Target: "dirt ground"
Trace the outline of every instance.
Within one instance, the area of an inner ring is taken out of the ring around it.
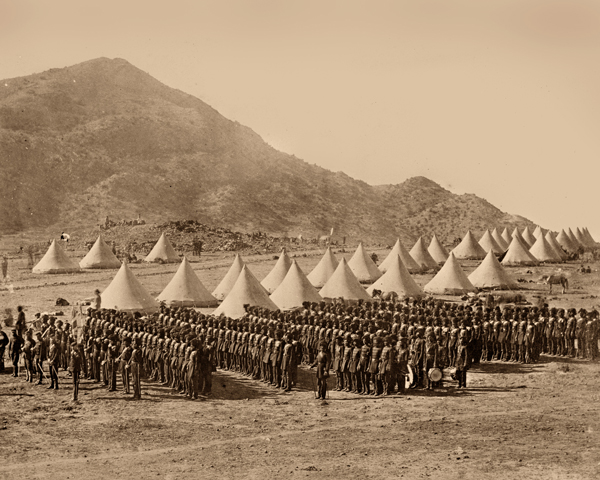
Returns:
[[[192,402],[155,383],[142,382],[143,399],[139,403],[120,393],[111,393],[97,384],[81,381],[80,402],[72,403],[69,379],[61,370],[61,389],[56,391],[25,383],[23,377],[15,379],[6,371],[0,378],[0,479],[37,478],[180,478],[323,478],[558,479],[600,479],[600,364],[543,355],[539,364],[521,365],[496,362],[482,364],[470,370],[467,390],[457,390],[452,379],[445,379],[444,387],[433,392],[413,390],[402,396],[371,398],[331,391],[326,402],[315,400],[313,371],[301,368],[298,388],[287,394],[236,373],[216,372],[213,382],[213,396]],[[23,304],[29,321],[37,311],[56,311],[55,299],[62,296],[72,303],[92,295],[93,289],[107,287],[116,270],[68,275],[31,275],[24,259],[12,258],[9,267],[10,280],[0,286],[0,312]],[[515,277],[531,281],[560,268],[569,276],[571,289],[565,294],[548,295],[546,285],[523,283],[527,297],[533,303],[542,295],[551,306],[600,308],[600,266],[593,263],[591,275],[576,274],[577,264],[538,267],[509,269]],[[210,291],[217,285],[231,264],[232,253],[194,259],[193,268]],[[131,265],[134,273],[151,293],[158,294],[168,282],[178,265]],[[270,255],[245,258],[258,279],[262,279],[276,262]],[[319,261],[322,250],[297,257],[306,274]],[[432,274],[414,276],[420,286],[428,282]],[[466,262],[462,268],[470,274],[477,262]],[[86,252],[68,252],[77,260]],[[63,307],[67,318],[71,319],[71,307]],[[376,251],[382,260],[387,251]]]

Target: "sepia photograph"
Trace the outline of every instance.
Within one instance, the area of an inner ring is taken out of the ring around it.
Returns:
[[[0,479],[291,479],[592,480],[600,477],[600,2],[589,0],[301,0],[189,0],[155,1],[0,0],[0,467]]]

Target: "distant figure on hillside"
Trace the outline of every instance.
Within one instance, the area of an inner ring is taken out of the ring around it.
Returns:
[[[112,243],[112,253],[116,256],[117,254],[116,243],[114,240]]]
[[[377,264],[378,260],[378,256],[374,251],[371,255],[371,258],[374,263]]]
[[[2,278],[3,280],[6,279],[8,270],[8,260],[6,256],[4,254],[2,257],[1,267],[2,271]]]
[[[61,240],[65,242],[65,249],[69,248],[68,247],[68,243],[70,239],[70,235],[64,232],[62,232],[60,239]]]

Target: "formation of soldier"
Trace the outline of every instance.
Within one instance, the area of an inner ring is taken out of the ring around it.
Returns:
[[[317,367],[317,398],[325,398],[329,374],[335,377],[335,389],[363,395],[387,395],[404,392],[406,388],[436,389],[442,386],[443,371],[463,388],[467,386],[467,372],[474,363],[497,360],[527,363],[537,362],[541,354],[568,356],[593,360],[597,358],[600,327],[598,312],[585,310],[526,307],[485,308],[481,305],[466,305],[429,298],[422,300],[360,302],[351,306],[340,303],[305,304],[303,309],[287,312],[273,312],[255,307],[247,307],[247,314],[237,320],[200,313],[191,308],[170,308],[162,306],[159,313],[149,316],[106,310],[90,310],[77,340],[68,324],[43,315],[39,332],[28,330],[22,339],[15,330],[9,342],[9,354],[14,367],[14,376],[18,375],[20,355],[24,359],[26,380],[40,384],[44,375],[43,362],[48,363],[50,387],[58,389],[58,369],[70,371],[76,400],[79,376],[104,384],[111,391],[118,391],[117,381],[120,376],[122,392],[141,399],[141,378],[158,382],[178,393],[194,399],[211,393],[213,373],[217,368],[237,372],[289,392],[296,384],[300,365]]]

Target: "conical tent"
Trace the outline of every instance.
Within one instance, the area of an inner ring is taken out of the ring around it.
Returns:
[[[102,308],[128,312],[134,312],[136,311],[150,313],[157,311],[159,307],[158,303],[151,296],[136,278],[129,268],[127,264],[123,263],[121,267],[109,285],[101,294],[101,304]]]
[[[546,235],[548,232],[548,230],[543,228],[538,225],[533,232],[533,236],[537,239],[538,239],[540,235],[546,236]]]
[[[282,249],[280,256],[274,267],[266,277],[262,280],[261,284],[269,293],[273,293],[281,283],[285,277],[292,263],[291,259],[289,257],[284,249]]]
[[[445,247],[441,243],[435,234],[432,237],[430,244],[427,250],[431,256],[439,265],[445,263],[449,255],[449,254]]]
[[[548,231],[546,235],[545,236],[546,239],[550,245],[563,261],[568,259],[568,256],[566,252],[562,249],[560,245],[556,240],[553,233],[549,231]]]
[[[506,246],[508,247],[512,241],[512,237],[507,227],[505,227],[501,235],[501,236],[505,242]]]
[[[385,274],[366,290],[372,296],[375,289],[385,292],[394,292],[398,294],[399,298],[419,298],[424,295],[423,290],[416,283],[400,259],[399,255],[396,255],[395,261],[391,262]]]
[[[432,258],[432,257],[425,246],[422,237],[419,237],[417,241],[410,251],[410,255],[415,261],[419,265],[420,265],[423,271],[425,270],[434,269],[438,268],[438,262]]]
[[[314,286],[310,282],[300,268],[295,260],[293,260],[285,278],[271,295],[270,298],[281,310],[290,310],[302,307],[304,302],[314,302],[318,303],[323,300]]]
[[[240,273],[245,265],[240,255],[237,253],[230,268],[225,276],[221,281],[212,294],[217,300],[222,300],[226,297],[233,287]]]
[[[504,269],[498,261],[492,250],[490,250],[482,262],[468,277],[469,280],[475,287],[480,288],[510,289],[516,288],[516,283]]]
[[[576,247],[577,248],[584,247],[584,245],[579,242],[571,228],[568,228],[566,232],[566,233],[569,237],[571,241]]]
[[[553,263],[557,263],[562,262],[562,258],[560,256],[552,247],[548,242],[544,236],[540,236],[532,246],[528,252],[535,257],[538,261],[542,262]]]
[[[264,288],[256,278],[250,271],[246,265],[244,265],[233,287],[219,307],[212,314],[216,316],[222,314],[231,318],[240,318],[246,314],[245,305],[261,307],[273,311],[279,310],[277,306],[270,298],[268,294]]]
[[[564,229],[561,229],[556,239],[560,246],[568,252],[573,253],[577,252],[578,247],[571,239]]]
[[[345,259],[343,257],[336,270],[319,293],[324,299],[344,298],[346,300],[370,300],[371,298],[364,288],[359,282],[350,269]]]
[[[514,240],[515,237],[519,238],[519,239],[523,246],[527,249],[529,249],[531,246],[523,237],[519,231],[517,227],[516,226],[512,233],[512,239]]]
[[[459,245],[455,247],[452,251],[457,259],[484,259],[486,255],[486,251],[482,248],[469,230],[466,234]]]
[[[501,263],[503,265],[536,265],[539,263],[535,257],[529,253],[528,248],[524,244],[520,237],[515,235]]]
[[[593,248],[597,246],[597,244],[593,237],[591,235],[587,227],[583,227],[582,231],[585,237],[588,241],[589,242],[589,246]]]
[[[363,247],[362,243],[359,244],[353,256],[348,262],[348,266],[360,283],[371,283],[377,280],[382,274],[373,261],[367,254]]]
[[[486,231],[479,241],[479,245],[488,253],[491,251],[496,254],[500,254],[504,252],[504,251],[501,247],[496,241],[491,234],[489,230]]]
[[[494,228],[491,234],[494,239],[503,251],[506,251],[508,247],[508,243],[506,242],[502,236],[498,231],[497,228]]]
[[[79,266],[84,269],[103,269],[118,268],[122,265],[119,260],[113,253],[111,249],[104,241],[100,235],[86,256],[79,262]]]
[[[397,241],[391,251],[383,262],[378,267],[380,271],[384,273],[387,271],[388,265],[392,263],[395,259],[396,254],[400,256],[402,262],[407,269],[410,273],[414,273],[421,272],[422,270],[421,266],[415,261],[406,249],[398,237]]]
[[[315,288],[322,288],[334,272],[338,266],[338,262],[331,250],[329,246],[319,262],[307,277],[308,279]]]
[[[585,247],[589,247],[590,246],[588,241],[583,234],[579,227],[577,227],[574,233],[575,237],[578,241],[579,243]]]
[[[162,233],[159,239],[151,251],[144,260],[146,262],[173,263],[177,263],[181,261],[180,257],[175,251],[164,233]]]
[[[217,299],[207,290],[195,273],[185,255],[180,266],[171,280],[157,298],[158,302],[165,302],[166,305],[184,307],[216,307],[218,303]]]
[[[38,263],[32,268],[32,273],[41,274],[58,274],[79,272],[80,268],[77,263],[68,257],[61,247],[57,243],[54,239],[46,253]]]
[[[466,275],[462,270],[457,260],[452,252],[445,264],[430,282],[424,287],[424,291],[428,293],[446,295],[462,295],[471,292],[477,292],[476,287],[470,282]]]
[[[536,237],[533,236],[528,226],[526,226],[522,233],[523,238],[531,248],[536,241]]]
[[[578,227],[575,230],[575,237],[580,244],[587,248],[594,247],[596,246],[592,244],[591,245],[589,240],[585,235],[582,230]]]

